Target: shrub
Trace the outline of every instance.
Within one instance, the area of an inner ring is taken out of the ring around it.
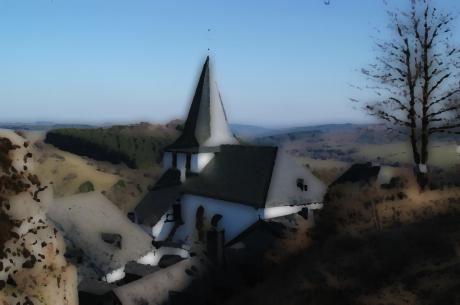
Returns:
[[[95,190],[93,183],[91,181],[87,181],[83,183],[79,186],[79,192],[82,193],[90,192]]]

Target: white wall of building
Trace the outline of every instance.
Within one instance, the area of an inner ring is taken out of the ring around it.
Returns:
[[[191,160],[190,169],[192,173],[197,173],[201,172],[204,167],[211,161],[214,156],[214,153],[199,153],[197,154],[191,154]],[[177,167],[181,172],[181,180],[183,181],[185,180],[186,166],[186,153],[177,153]],[[163,169],[166,170],[172,168],[173,164],[173,153],[169,152],[165,152],[163,156]]]
[[[236,237],[245,230],[260,219],[266,220],[293,214],[300,212],[304,208],[308,208],[310,214],[312,210],[322,208],[322,203],[311,204],[295,206],[287,206],[273,207],[258,209],[242,204],[193,195],[184,195],[181,201],[181,210],[182,218],[185,223],[179,227],[172,240],[179,242],[183,242],[189,244],[198,237],[195,226],[197,209],[201,206],[204,208],[204,221],[205,225],[204,230],[211,229],[210,223],[213,216],[217,214],[223,215],[219,223],[219,229],[224,229],[226,242],[231,240]],[[165,222],[166,218],[165,214],[156,225],[152,227],[151,235],[158,241],[166,240],[174,225],[174,222]],[[171,214],[173,210],[169,210],[167,214]]]
[[[182,197],[182,219],[184,220],[185,224],[178,229],[174,237],[174,241],[182,241],[188,243],[195,239],[197,233],[195,228],[196,212],[201,205],[204,208],[205,228],[206,229],[211,227],[210,222],[212,218],[215,214],[219,214],[223,216],[219,223],[219,227],[225,230],[225,240],[229,241],[237,236],[259,219],[259,214],[257,210],[249,206],[216,199],[192,195],[186,195]]]
[[[184,153],[177,153],[177,161],[176,166],[179,171],[180,169],[181,175],[181,181],[185,181],[186,163],[186,154]],[[163,156],[163,169],[166,170],[173,167],[173,153],[171,152],[165,152]]]
[[[174,222],[166,222],[166,218],[168,214],[170,214],[169,215],[173,213],[172,208],[167,211],[155,225],[151,228],[151,232],[148,232],[153,236],[156,241],[164,241],[168,236],[174,226]]]
[[[211,161],[214,156],[214,153],[200,153],[196,154],[193,154],[191,158],[191,172],[197,173],[201,172],[204,167]]]
[[[163,169],[166,170],[172,167],[172,153],[170,152],[165,152],[163,155]]]
[[[185,181],[186,175],[186,154],[184,153],[177,153],[177,169],[180,170],[181,176],[181,181]]]
[[[278,151],[267,198],[266,207],[273,207],[295,205],[302,205],[322,202],[327,189],[326,185],[311,173],[306,167],[301,164],[293,157],[282,151]],[[301,190],[297,185],[297,179],[304,179],[304,183],[309,187],[307,191]]]
[[[259,215],[261,219],[268,219],[285,216],[288,215],[300,212],[305,206],[281,206],[279,207],[274,207],[262,209],[259,209]]]

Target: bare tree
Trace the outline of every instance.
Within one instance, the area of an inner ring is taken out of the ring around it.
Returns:
[[[375,63],[362,71],[373,84],[367,88],[372,89],[377,96],[377,100],[364,102],[364,109],[371,115],[383,120],[392,125],[389,129],[408,136],[411,144],[414,167],[420,186],[424,188],[426,181],[429,145],[431,136],[436,133],[449,133],[460,134],[460,118],[459,107],[460,83],[458,78],[460,69],[460,50],[451,45],[452,33],[451,26],[454,19],[451,13],[445,13],[439,12],[430,0],[410,0],[410,7],[408,11],[389,11],[390,25],[395,34],[392,39],[383,42],[377,41],[376,45],[379,53]]]

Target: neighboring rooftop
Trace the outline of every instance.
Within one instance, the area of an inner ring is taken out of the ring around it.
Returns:
[[[150,190],[138,204],[135,209],[135,212],[137,216],[137,222],[146,225],[151,226],[155,225],[173,204],[180,198],[181,190],[180,171],[172,168],[166,171],[157,182],[154,187]]]
[[[173,294],[183,290],[191,284],[195,280],[199,279],[205,269],[204,264],[196,257],[183,260],[167,268],[161,269],[151,274],[145,276],[140,279],[114,289],[115,294],[123,305],[158,304],[170,304],[170,298]],[[186,303],[184,304],[190,304],[190,301]]]
[[[272,245],[275,240],[283,237],[285,232],[286,226],[278,222],[270,221],[266,221],[258,220],[234,239],[225,244],[225,247],[229,248],[238,243],[242,243],[245,247],[251,247],[250,251],[251,250],[258,250],[262,249],[261,252],[265,251],[267,249]],[[246,255],[249,253],[243,253]]]
[[[377,179],[380,170],[380,166],[376,166],[372,165],[369,161],[368,163],[360,163],[354,164],[343,174],[330,185],[333,185],[347,183],[357,183],[359,182],[364,183],[368,183],[372,182]]]
[[[67,197],[55,199],[53,203],[47,208],[47,216],[55,223],[57,228],[62,231],[67,244],[68,249],[76,248],[82,251],[84,255],[95,267],[100,275],[104,275],[125,265],[130,261],[134,261],[154,250],[151,237],[128,219],[119,209],[100,193],[96,192],[90,192]]]
[[[228,124],[226,115],[217,85],[212,76],[208,55],[204,64],[199,80],[182,133],[178,139],[172,144],[165,148],[168,151],[184,151],[208,149],[224,144],[237,144],[238,142],[231,132]]]

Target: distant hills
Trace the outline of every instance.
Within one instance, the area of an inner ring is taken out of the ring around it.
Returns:
[[[340,124],[327,124],[317,125],[303,126],[284,128],[266,128],[253,125],[235,124],[230,124],[231,130],[239,137],[248,139],[255,138],[275,136],[286,134],[298,134],[306,132],[310,132],[314,131],[319,132],[332,132],[337,131],[352,130],[358,128],[371,128],[375,126],[379,126],[379,124],[362,124],[342,123]]]
[[[30,130],[45,131],[53,129],[62,128],[93,128],[98,127],[101,125],[79,124],[71,124],[73,123],[66,124],[49,122],[43,121],[45,122],[24,123],[18,122],[4,123],[0,123],[0,128],[4,129],[21,130]]]
[[[45,141],[61,149],[98,160],[103,160],[118,163],[122,162],[133,168],[141,168],[159,165],[164,147],[172,142],[178,136],[183,124],[181,120],[175,120],[165,124],[156,124],[142,123],[130,125],[99,126],[84,124],[55,124],[51,122],[0,124],[0,128],[27,130],[39,130],[47,132]],[[309,156],[315,159],[335,159],[345,161],[350,161],[350,155],[354,153],[358,146],[370,144],[391,144],[397,142],[407,142],[407,137],[399,133],[390,132],[386,126],[381,124],[329,124],[276,129],[244,124],[231,124],[230,126],[234,134],[244,142],[257,145],[282,146],[295,156]],[[453,136],[443,135],[435,137],[436,141],[456,140]]]
[[[315,137],[333,137],[344,133],[349,134],[361,135],[360,140],[363,141],[369,141],[373,143],[380,140],[384,141],[389,140],[388,133],[384,125],[378,124],[358,124],[344,123],[342,124],[329,124],[283,128],[276,129],[262,128],[257,126],[232,124],[231,127],[232,131],[239,137],[247,141],[259,144],[274,145],[278,145],[284,142]],[[391,141],[395,139],[393,134]]]
[[[271,129],[257,126],[253,125],[239,124],[230,124],[231,131],[237,136],[245,139],[257,137],[272,134],[278,131],[277,129]]]

